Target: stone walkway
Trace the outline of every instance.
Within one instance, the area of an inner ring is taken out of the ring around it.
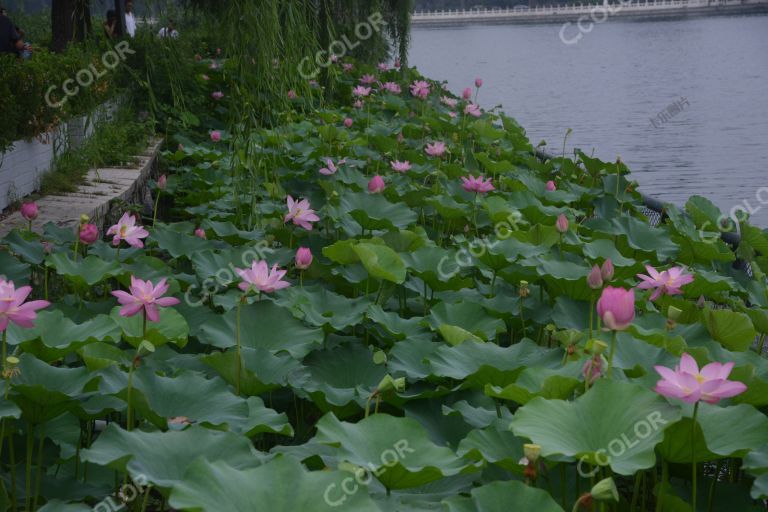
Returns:
[[[130,203],[142,203],[147,180],[155,173],[158,154],[162,143],[162,139],[150,140],[146,152],[136,157],[138,161],[134,167],[126,168],[111,168],[93,169],[88,172],[85,182],[76,192],[59,195],[45,196],[36,201],[40,212],[38,218],[32,223],[33,231],[41,232],[44,226],[50,222],[60,227],[70,227],[74,230],[79,224],[80,216],[84,213],[90,217],[92,222],[101,228],[113,200],[120,200]],[[0,239],[16,228],[26,228],[28,223],[17,211],[0,221]]]

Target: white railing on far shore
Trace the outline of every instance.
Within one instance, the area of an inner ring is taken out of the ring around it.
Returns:
[[[509,17],[527,17],[534,14],[573,13],[589,13],[601,8],[612,9],[619,9],[623,11],[635,11],[673,9],[765,4],[768,0],[635,0],[631,2],[618,2],[614,1],[603,4],[575,4],[538,6],[529,8],[520,6],[512,8],[479,8],[460,10],[418,11],[413,14],[413,21],[435,21],[453,19],[463,19]]]

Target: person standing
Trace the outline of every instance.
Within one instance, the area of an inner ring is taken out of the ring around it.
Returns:
[[[179,38],[179,33],[175,30],[174,25],[174,21],[171,19],[169,19],[166,25],[160,29],[158,33],[158,37],[163,38],[169,37],[172,38]]]
[[[135,17],[133,11],[133,1],[129,0],[125,4],[125,21],[126,31],[130,38],[135,37],[136,29],[136,22]]]
[[[9,53],[19,55],[24,50],[25,45],[22,37],[16,29],[15,25],[5,14],[5,9],[0,9],[1,14],[0,15],[0,54]]]

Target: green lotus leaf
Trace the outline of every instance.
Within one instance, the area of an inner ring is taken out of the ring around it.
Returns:
[[[359,243],[351,248],[357,254],[361,262],[371,276],[378,279],[381,279],[400,284],[404,283],[406,276],[406,267],[401,257],[393,250],[386,246],[367,243]]]
[[[544,490],[529,486],[519,481],[496,481],[472,490],[471,497],[456,496],[443,501],[446,512],[471,512],[481,510],[485,512],[507,512],[511,510],[546,512],[563,512],[563,510],[551,496]]]
[[[12,255],[5,251],[0,251],[0,277],[13,281],[18,286],[26,285],[29,281],[30,265],[22,262]]]
[[[506,331],[506,327],[501,319],[491,317],[479,304],[471,302],[463,302],[452,304],[443,302],[432,308],[427,319],[434,330],[439,330],[442,325],[456,326],[486,341],[495,339],[498,334]]]
[[[240,332],[242,346],[253,348],[264,348],[275,354],[285,350],[292,356],[298,359],[302,358],[320,344],[323,339],[322,330],[307,327],[299,320],[295,319],[287,309],[281,307],[270,301],[263,300],[242,307]],[[232,309],[223,315],[218,316],[201,327],[199,337],[201,342],[221,348],[236,346],[236,311]]]
[[[259,456],[246,437],[228,432],[222,432],[195,426],[179,431],[158,432],[126,431],[111,423],[89,448],[81,451],[81,460],[127,472],[132,479],[140,477],[158,487],[169,488],[180,482],[188,468],[196,461],[210,463],[220,461],[239,469],[253,468],[261,464]]]
[[[746,351],[754,341],[757,333],[750,319],[746,314],[723,309],[716,310],[708,309],[703,310],[703,322],[712,337],[719,342],[726,348],[733,351]]]
[[[656,462],[654,447],[663,440],[664,430],[680,419],[681,412],[655,393],[641,386],[625,382],[600,379],[588,392],[572,402],[535,398],[519,409],[512,420],[511,429],[516,435],[528,438],[541,446],[542,457],[563,456],[594,464],[607,465],[618,474],[631,475],[637,471],[652,467]]]
[[[516,381],[502,388],[497,387],[487,384],[484,392],[489,396],[513,401],[523,406],[537,396],[549,399],[568,399],[580,383],[578,377],[581,371],[581,363],[571,363],[563,369],[558,370],[543,368],[530,367],[521,372]]]
[[[90,255],[80,260],[75,261],[66,253],[55,253],[48,256],[46,262],[46,266],[51,266],[56,269],[57,274],[65,276],[71,279],[82,286],[91,286],[108,278],[119,276],[125,272],[121,267],[117,261],[113,260],[108,261],[97,256]]]
[[[340,211],[351,216],[363,229],[372,230],[395,230],[399,228],[406,228],[417,220],[417,213],[401,203],[391,203],[379,194],[357,193],[346,193],[341,198]]]
[[[158,244],[159,248],[168,252],[172,258],[177,258],[194,254],[199,251],[210,248],[211,242],[202,239],[193,235],[191,229],[186,232],[181,232],[176,230],[173,225],[169,225],[158,223],[152,231],[150,239],[154,241]]]
[[[178,509],[205,512],[252,512],[256,510],[268,510],[272,512],[295,512],[300,510],[327,511],[346,509],[364,512],[376,512],[380,510],[370,498],[364,486],[355,484],[355,476],[341,471],[308,471],[297,461],[290,457],[278,457],[261,467],[241,470],[231,467],[226,460],[210,462],[200,459],[190,465],[183,480],[174,485],[169,500],[171,506]]]
[[[477,470],[470,462],[457,457],[453,451],[448,448],[439,446],[431,442],[426,432],[419,422],[413,419],[396,417],[385,414],[375,414],[354,424],[341,422],[329,413],[318,421],[316,441],[337,447],[340,458],[356,466],[366,469],[388,489],[404,489],[419,486],[444,477]]]

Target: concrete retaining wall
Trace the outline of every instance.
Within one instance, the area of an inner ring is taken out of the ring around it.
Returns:
[[[112,101],[100,106],[87,116],[72,119],[50,131],[39,135],[33,139],[16,141],[11,149],[0,155],[0,210],[3,210],[13,203],[38,190],[44,174],[52,168],[56,156],[71,148],[77,149],[94,133],[98,125],[112,119],[118,108],[118,102]]]

